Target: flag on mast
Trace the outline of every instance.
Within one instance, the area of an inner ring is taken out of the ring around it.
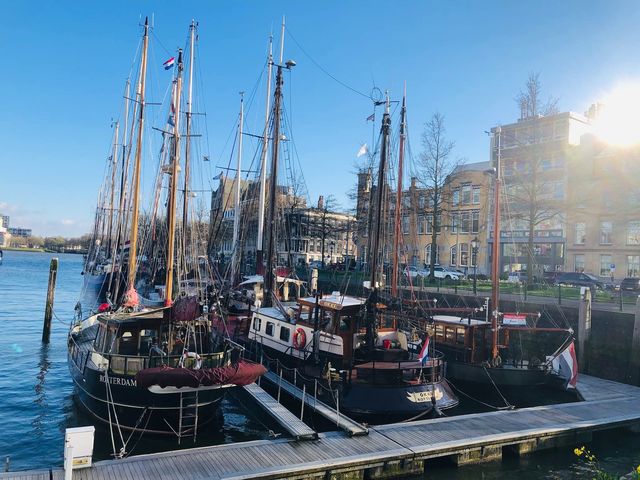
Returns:
[[[366,120],[367,121],[375,121],[375,111],[374,113],[367,117]]]
[[[165,70],[167,70],[171,69],[174,65],[175,61],[175,57],[171,57],[171,58],[164,62],[163,65]]]
[[[421,362],[422,366],[425,366],[428,360],[429,356],[428,350],[429,348],[430,338],[428,335],[427,337],[420,352],[418,360]]]
[[[555,373],[566,381],[565,389],[576,388],[578,373],[578,364],[576,356],[574,342],[572,341],[567,347],[552,360],[552,367]]]
[[[366,143],[365,143],[363,144],[362,144],[356,155],[357,157],[358,158],[368,153],[369,152],[368,147]]]

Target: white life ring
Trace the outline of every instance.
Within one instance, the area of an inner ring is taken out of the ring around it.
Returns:
[[[184,362],[187,358],[191,358],[195,359],[195,364],[193,368],[194,370],[198,370],[200,369],[202,365],[202,361],[201,357],[198,353],[194,352],[184,352],[180,361],[180,365],[178,365],[182,368],[184,366]]]

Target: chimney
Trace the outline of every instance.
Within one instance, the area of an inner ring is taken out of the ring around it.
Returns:
[[[324,196],[322,195],[320,195],[318,199],[317,209],[323,209],[324,207]]]
[[[411,176],[411,189],[416,189],[417,187],[417,177],[413,176],[412,178]]]

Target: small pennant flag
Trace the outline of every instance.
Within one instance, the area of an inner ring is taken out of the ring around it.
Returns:
[[[164,69],[167,70],[171,69],[174,65],[175,61],[175,57],[172,57],[163,63]]]
[[[366,121],[375,121],[375,113],[372,114],[366,118]]]
[[[358,158],[362,156],[367,154],[369,150],[368,151],[368,147],[366,143],[362,144],[356,155]]]
[[[430,337],[427,336],[427,337],[420,352],[418,360],[419,361],[421,362],[422,366],[425,366],[428,360],[429,355],[428,354],[428,350],[430,341]]]

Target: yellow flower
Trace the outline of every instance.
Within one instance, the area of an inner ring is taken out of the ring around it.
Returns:
[[[636,472],[640,474],[640,466],[639,464],[637,468],[636,466]]]
[[[577,456],[581,456],[583,454],[583,450],[579,449],[580,448],[575,448],[574,450],[574,454]],[[639,469],[640,467],[640,466],[638,467]]]

